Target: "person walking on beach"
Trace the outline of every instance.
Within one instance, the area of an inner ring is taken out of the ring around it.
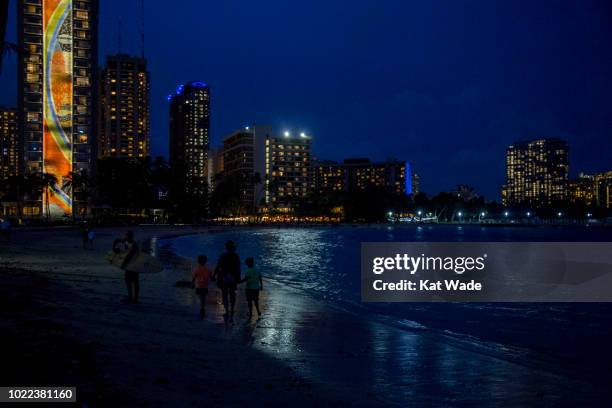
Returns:
[[[94,232],[93,228],[89,228],[87,235],[87,243],[89,248],[93,250],[94,248],[95,230]]]
[[[210,280],[212,276],[212,272],[206,264],[208,258],[204,255],[200,255],[197,259],[197,265],[194,269],[192,273],[192,283],[195,288],[196,294],[200,299],[200,320],[204,319],[205,315],[206,298],[208,293],[208,285]]]
[[[226,317],[229,316],[230,320],[233,319],[236,297],[236,293],[237,285],[240,280],[241,274],[241,264],[239,256],[236,253],[236,244],[232,241],[227,241],[225,245],[226,251],[220,257],[214,272],[214,277],[217,281],[217,285],[221,289],[224,308]]]
[[[134,234],[131,230],[127,232],[124,242],[125,248],[127,252],[121,267],[125,272],[125,281],[127,288],[128,294],[127,303],[138,303],[139,293],[139,273],[134,271],[129,270],[129,263],[139,254],[139,247],[134,238]]]
[[[89,238],[89,233],[90,229],[86,224],[83,225],[82,234],[82,241],[83,249],[87,249]]]
[[[259,305],[259,293],[263,288],[263,283],[262,276],[258,269],[255,266],[253,258],[247,258],[245,262],[247,269],[245,273],[245,277],[239,282],[246,282],[246,287],[245,292],[248,305],[248,317],[251,318],[252,314],[253,304],[254,304],[259,317],[261,317],[261,313]]]
[[[7,219],[0,219],[0,229],[4,238],[5,238],[7,242],[10,242],[11,238],[11,224],[9,220]]]

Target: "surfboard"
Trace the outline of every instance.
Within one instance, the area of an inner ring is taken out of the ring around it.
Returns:
[[[138,252],[130,261],[125,268],[127,270],[139,273],[158,273],[163,270],[163,266],[158,259],[144,252]],[[123,251],[116,253],[111,251],[107,254],[107,258],[112,265],[118,268],[121,268],[127,254],[127,251]]]
[[[160,261],[156,258],[148,254],[143,252],[139,252],[127,265],[125,269],[131,271],[139,273],[158,273],[163,270],[163,266]]]

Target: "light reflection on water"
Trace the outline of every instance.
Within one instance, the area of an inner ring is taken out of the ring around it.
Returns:
[[[210,263],[214,264],[223,250],[225,241],[232,240],[236,242],[241,260],[252,256],[265,277],[270,278],[289,286],[307,291],[314,296],[356,304],[360,304],[359,276],[360,248],[362,242],[420,241],[425,242],[464,241],[597,241],[612,239],[612,231],[569,228],[529,228],[462,226],[419,226],[408,227],[383,226],[375,227],[313,228],[268,228],[250,229],[185,236],[170,240],[171,248],[178,255],[192,259],[201,254],[207,255]]]
[[[477,303],[469,304],[363,304],[360,300],[360,247],[362,242],[414,241],[429,242],[470,241],[612,241],[612,231],[603,229],[550,227],[546,228],[459,226],[419,226],[406,227],[384,226],[367,227],[315,228],[258,228],[184,236],[161,242],[177,254],[192,259],[199,254],[206,254],[214,264],[223,250],[225,240],[235,240],[242,260],[252,256],[266,279],[270,279],[319,299],[323,299],[354,313],[380,317],[398,327],[428,328],[465,336],[465,341],[476,346],[480,339],[525,348],[544,349],[548,352],[566,354],[569,346],[573,349],[583,347],[584,358],[596,360],[597,347],[593,347],[592,337],[610,338],[611,309],[606,305],[490,304]],[[278,343],[288,344],[291,339],[281,337],[291,335],[279,328],[268,336],[278,336]],[[569,332],[578,333],[576,338],[566,338]]]

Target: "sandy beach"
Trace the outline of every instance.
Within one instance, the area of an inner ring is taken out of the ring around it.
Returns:
[[[594,406],[610,399],[604,380],[592,382],[515,361],[502,359],[449,338],[419,330],[395,327],[363,318],[270,281],[262,295],[263,319],[248,321],[243,293],[239,290],[236,317],[232,325],[224,321],[216,289],[211,289],[206,320],[200,321],[197,315],[197,301],[191,289],[162,287],[159,275],[142,276],[140,304],[122,304],[125,292],[122,272],[107,263],[105,255],[114,239],[126,231],[120,228],[98,228],[94,251],[82,249],[80,229],[15,230],[11,242],[0,245],[0,322],[5,343],[1,357],[9,366],[2,370],[2,385],[76,386],[81,406],[191,407],[212,403],[219,406],[344,406],[423,405],[456,406],[471,403],[479,406],[580,404]],[[210,232],[189,227],[139,227],[133,229],[140,243],[172,235]],[[178,280],[188,279],[188,270],[179,269],[167,272]],[[175,295],[163,297],[171,289]]]

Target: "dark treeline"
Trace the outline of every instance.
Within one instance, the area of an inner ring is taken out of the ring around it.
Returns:
[[[154,159],[147,158],[136,160],[126,160],[110,158],[102,159],[97,162],[96,176],[92,191],[92,207],[97,218],[105,219],[110,218],[114,220],[125,218],[132,219],[136,217],[166,222],[202,222],[209,216],[207,198],[199,196],[191,196],[186,193],[178,178],[174,175],[167,161],[162,156]]]

